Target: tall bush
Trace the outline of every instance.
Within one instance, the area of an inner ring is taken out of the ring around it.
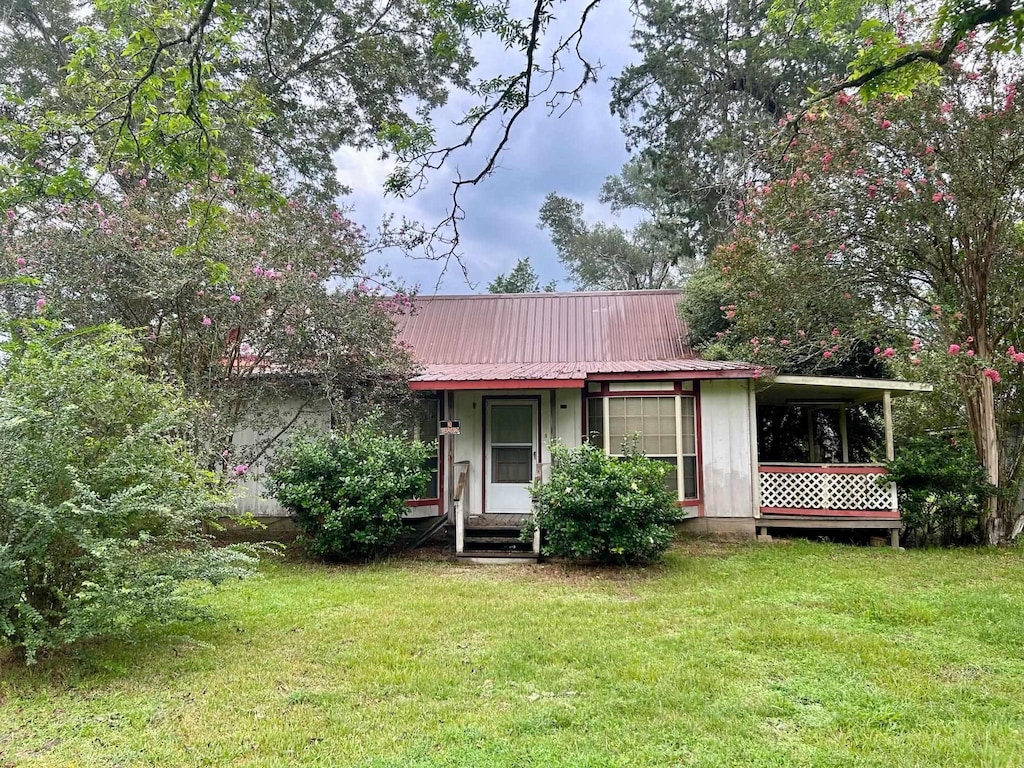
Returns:
[[[425,463],[430,454],[429,445],[401,435],[390,434],[380,419],[370,419],[349,433],[309,434],[300,437],[286,449],[271,472],[270,489],[276,499],[294,515],[305,536],[310,553],[328,560],[369,560],[396,550],[404,530],[402,521],[406,501],[422,494],[430,478]]]
[[[600,447],[587,443],[572,449],[554,441],[551,445],[552,465],[549,481],[536,483],[531,492],[536,508],[536,523],[528,523],[528,534],[534,525],[540,525],[544,538],[543,551],[545,555],[590,560],[612,564],[645,564],[660,559],[671,543],[674,533],[673,524],[680,519],[675,493],[666,487],[665,477],[670,468],[664,463],[647,457],[627,445],[623,458],[609,457]]]
[[[238,549],[216,549],[202,532],[202,522],[222,512],[231,498],[216,476],[200,468],[183,440],[183,429],[198,407],[172,385],[152,381],[138,371],[138,347],[126,331],[108,326],[72,336],[62,335],[52,323],[19,328],[4,350],[8,358],[0,369],[0,574],[0,638],[20,649],[31,663],[39,653],[90,638],[128,635],[143,625],[198,618],[205,615],[194,599],[201,583],[212,584],[249,573],[255,558]]]
[[[987,500],[999,491],[987,482],[984,467],[978,462],[968,437],[960,440],[932,435],[914,437],[899,449],[897,458],[888,464],[889,480],[896,482],[902,519],[906,527],[906,538],[910,543],[919,545],[938,544],[945,545],[974,544],[983,542],[982,517]]]

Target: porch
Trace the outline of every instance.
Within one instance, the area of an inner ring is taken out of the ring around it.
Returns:
[[[892,397],[931,390],[931,385],[910,382],[848,378],[797,376],[778,376],[756,394],[757,462],[755,475],[756,525],[759,535],[769,534],[771,529],[874,530],[889,532],[891,546],[897,546],[901,523],[895,483],[885,481],[885,462],[894,459]]]

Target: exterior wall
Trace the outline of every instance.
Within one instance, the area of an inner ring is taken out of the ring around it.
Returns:
[[[703,488],[702,495],[704,516],[710,518],[753,518],[754,512],[753,472],[751,450],[751,424],[749,388],[752,384],[747,380],[702,380],[700,387],[701,435],[700,441]]]
[[[463,509],[469,514],[477,515],[484,511],[484,477],[482,473],[484,444],[483,426],[484,398],[506,397],[511,398],[540,398],[541,442],[539,460],[542,464],[549,464],[551,459],[548,443],[551,439],[558,439],[567,445],[574,446],[581,442],[582,397],[581,390],[569,389],[565,390],[460,390],[452,393],[453,408],[446,417],[461,421],[461,435],[448,439],[454,444],[450,452],[451,464],[446,492],[449,501],[460,473],[459,462],[469,461],[468,483],[470,492],[463,498]]]
[[[330,428],[330,412],[326,401],[308,403],[306,398],[298,396],[283,396],[264,403],[253,421],[267,425],[265,430],[245,427],[236,431],[232,441],[235,446],[243,447],[256,444],[265,436],[271,435],[296,416],[301,408],[302,412],[283,437],[288,436],[303,428],[312,427]],[[237,484],[239,491],[236,503],[238,513],[248,513],[257,518],[287,517],[289,513],[272,499],[264,497],[265,490],[266,468],[274,453],[272,449],[259,460],[251,464],[247,473],[240,478]]]

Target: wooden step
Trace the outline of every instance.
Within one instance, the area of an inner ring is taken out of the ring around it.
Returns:
[[[531,552],[499,552],[487,550],[482,550],[478,551],[466,551],[457,555],[457,558],[462,561],[502,564],[536,563],[540,557],[535,553]]]

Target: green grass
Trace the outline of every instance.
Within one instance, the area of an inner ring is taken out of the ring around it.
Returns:
[[[224,588],[213,600],[226,619],[182,637],[160,636],[132,645],[92,647],[77,659],[27,669],[5,662],[0,675],[0,766],[488,766],[1024,766],[1024,553],[1017,551],[897,551],[809,544],[719,547],[703,544],[676,549],[664,567],[632,572],[561,567],[475,566],[412,559],[356,569],[276,564],[261,579]]]

